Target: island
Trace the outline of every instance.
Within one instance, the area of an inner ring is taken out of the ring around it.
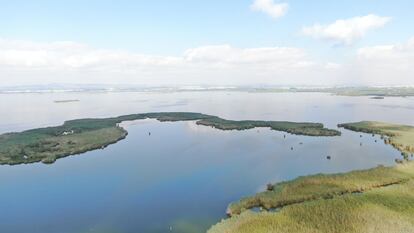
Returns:
[[[320,174],[302,177],[293,180],[267,185],[267,190],[228,205],[227,213],[230,217],[213,226],[207,233],[257,233],[261,232],[284,233],[293,232],[297,233],[320,232],[328,233],[343,232],[385,232],[390,233],[411,232],[414,228],[414,161],[408,161],[406,153],[411,153],[414,146],[414,127],[411,126],[369,121],[341,124],[339,126],[354,131],[372,134],[379,134],[385,141],[401,151],[405,161],[392,167],[380,166],[370,169],[338,174]],[[261,211],[253,211],[257,208]]]
[[[222,119],[216,116],[190,112],[160,112],[156,113],[149,113],[133,114],[110,118],[82,119],[66,121],[63,125],[59,126],[34,129],[16,133],[8,133],[0,135],[0,164],[5,165],[27,164],[29,163],[42,162],[47,164],[54,163],[57,159],[98,149],[102,149],[125,138],[128,134],[126,130],[120,127],[120,122],[147,119],[155,119],[161,122],[169,121],[173,122],[180,121],[195,121],[199,125],[210,126],[222,130],[241,130],[250,129],[258,127],[267,127],[273,130],[282,131],[293,134],[311,136],[340,136],[340,131],[324,128],[323,124],[317,123],[308,123],[277,121],[254,121],[250,120],[238,121]]]

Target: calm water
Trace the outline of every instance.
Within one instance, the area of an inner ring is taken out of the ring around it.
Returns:
[[[308,137],[287,135],[266,129],[257,129],[242,131],[222,131],[203,126],[198,126],[193,122],[162,123],[152,120],[124,122],[129,134],[126,139],[105,149],[62,159],[51,165],[37,164],[13,166],[0,166],[0,232],[15,233],[125,233],[204,232],[211,225],[223,218],[227,204],[242,197],[264,189],[265,184],[321,172],[332,173],[373,167],[379,164],[391,165],[399,153],[369,135],[360,138],[359,134],[344,130],[342,137]],[[321,122],[333,129],[337,123],[364,120],[379,120],[414,125],[414,98],[387,98],[383,100],[373,100],[366,97],[342,97],[316,93],[311,94],[287,93],[280,94],[229,92],[184,92],[180,93],[114,93],[6,94],[0,95],[0,132],[19,131],[32,128],[61,124],[64,120],[88,117],[106,117],[134,113],[158,111],[192,111],[215,115],[230,119],[249,119],[307,121]],[[54,103],[53,100],[80,99],[78,103]],[[325,160],[328,154],[333,160]]]

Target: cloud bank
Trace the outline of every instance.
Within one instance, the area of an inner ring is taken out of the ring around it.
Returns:
[[[377,82],[385,85],[390,84],[414,85],[414,36],[413,38],[404,43],[367,47],[358,49],[357,53],[357,57],[355,62],[360,73],[361,81],[366,83],[371,82],[373,78]]]
[[[414,39],[398,44],[367,47],[358,49],[354,56],[340,64],[332,61],[321,61],[311,56],[303,48],[291,47],[236,48],[230,45],[215,45],[192,48],[185,51],[180,55],[172,56],[159,56],[135,53],[119,50],[97,49],[84,44],[72,42],[59,42],[41,43],[26,41],[0,39],[0,86],[58,83],[134,84],[145,85],[305,85],[414,85],[414,65]]]
[[[307,36],[317,39],[322,39],[334,41],[334,42],[349,45],[362,38],[366,35],[368,31],[380,28],[386,24],[392,19],[389,17],[382,17],[372,14],[369,15],[338,20],[330,24],[325,25],[317,24],[302,29],[302,33]]]
[[[128,83],[153,85],[220,84],[238,85],[249,84],[272,83],[286,83],[299,82],[314,73],[318,73],[326,65],[314,62],[302,48],[286,47],[238,48],[227,45],[218,45],[198,47],[186,50],[179,56],[156,56],[117,50],[96,49],[84,44],[72,42],[62,42],[40,43],[1,39],[0,44],[0,72],[2,81],[0,85],[17,84],[58,82],[83,83]]]

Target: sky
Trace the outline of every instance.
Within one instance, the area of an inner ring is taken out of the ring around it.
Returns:
[[[240,86],[250,85],[289,86],[308,85],[323,86],[346,85],[358,86],[363,85],[414,85],[414,13],[414,0],[357,0],[337,1],[315,0],[211,0],[207,1],[195,0],[134,0],[64,0],[10,1],[0,0],[0,86],[63,84],[128,84],[152,86],[170,86],[207,85]]]

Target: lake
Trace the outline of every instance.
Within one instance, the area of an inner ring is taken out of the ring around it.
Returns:
[[[378,136],[364,135],[341,129],[342,137],[316,137],[296,136],[263,128],[240,131],[223,131],[189,122],[160,123],[154,120],[143,120],[122,123],[129,133],[127,138],[107,148],[61,159],[52,165],[36,164],[12,166],[0,166],[0,232],[15,233],[161,233],[170,232],[181,233],[204,232],[213,224],[224,218],[227,205],[231,202],[265,189],[266,183],[282,181],[305,175],[320,173],[333,173],[374,167],[380,164],[392,165],[400,153],[382,142]],[[353,97],[335,96],[323,93],[259,93],[215,91],[206,92],[186,92],[52,93],[0,94],[0,133],[62,124],[66,120],[90,117],[108,117],[134,113],[178,111],[190,111],[214,115],[233,120],[278,120],[320,122],[333,129],[339,123],[367,120],[373,120],[414,125],[414,98],[391,97],[380,100],[367,97]],[[328,154],[333,159],[327,160]]]

